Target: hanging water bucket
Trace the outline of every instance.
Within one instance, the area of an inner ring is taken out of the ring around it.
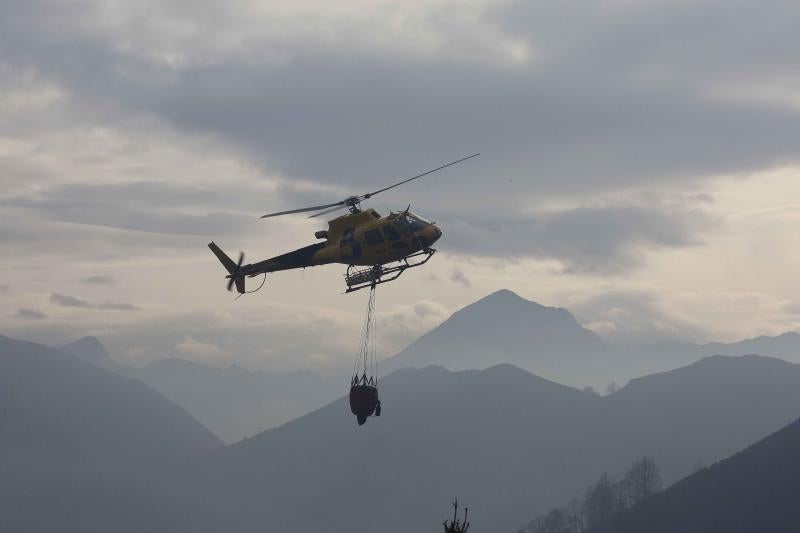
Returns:
[[[356,417],[359,425],[363,425],[368,417],[374,414],[379,415],[379,404],[378,391],[376,387],[372,385],[363,385],[360,384],[351,386],[349,397],[351,411]]]
[[[349,398],[351,411],[356,417],[359,426],[364,424],[371,415],[380,416],[381,408],[378,393],[377,365],[374,310],[375,306],[375,285],[370,288],[370,295],[360,343],[360,351],[355,360]]]

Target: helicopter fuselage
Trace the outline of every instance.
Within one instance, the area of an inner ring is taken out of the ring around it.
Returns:
[[[240,276],[253,277],[264,273],[336,263],[348,265],[365,266],[381,265],[401,260],[422,250],[426,250],[443,235],[437,225],[409,212],[392,213],[382,218],[374,209],[366,209],[355,213],[350,213],[331,220],[327,231],[316,233],[326,241],[307,246],[260,262],[241,266],[238,272]]]

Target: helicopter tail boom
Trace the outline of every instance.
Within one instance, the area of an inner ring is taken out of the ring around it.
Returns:
[[[238,264],[236,263],[228,256],[212,241],[208,246],[224,267],[229,272],[227,278],[229,278],[228,286],[228,290],[231,290],[233,284],[241,295],[245,293],[245,284],[244,273],[241,272],[241,265],[245,255],[241,253]]]

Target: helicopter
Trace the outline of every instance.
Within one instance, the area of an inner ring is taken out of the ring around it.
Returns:
[[[430,246],[442,236],[442,230],[434,223],[410,211],[410,206],[402,211],[382,216],[372,208],[361,209],[361,203],[380,193],[480,155],[476,153],[372,192],[346,198],[334,203],[277,212],[263,215],[262,219],[304,212],[322,211],[307,218],[316,218],[345,208],[350,212],[328,221],[328,229],[315,232],[315,237],[323,241],[252,264],[244,264],[244,252],[235,263],[213,240],[208,246],[227,271],[227,288],[230,292],[234,286],[240,295],[258,291],[264,284],[252,291],[246,291],[245,278],[264,275],[264,282],[268,273],[335,263],[347,265],[345,280],[347,293],[395,280],[407,270],[427,263],[436,251]]]

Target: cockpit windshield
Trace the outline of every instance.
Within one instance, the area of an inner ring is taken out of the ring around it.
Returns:
[[[422,230],[431,223],[425,219],[413,213],[407,212],[409,213],[397,213],[393,215],[395,225],[403,235],[408,235]]]
[[[405,217],[409,226],[412,232],[416,232],[420,231],[430,224],[430,222],[419,216],[409,212]]]
[[[412,212],[408,212],[407,215],[412,218],[413,218],[426,225],[428,225],[432,223],[432,222],[419,215]]]

